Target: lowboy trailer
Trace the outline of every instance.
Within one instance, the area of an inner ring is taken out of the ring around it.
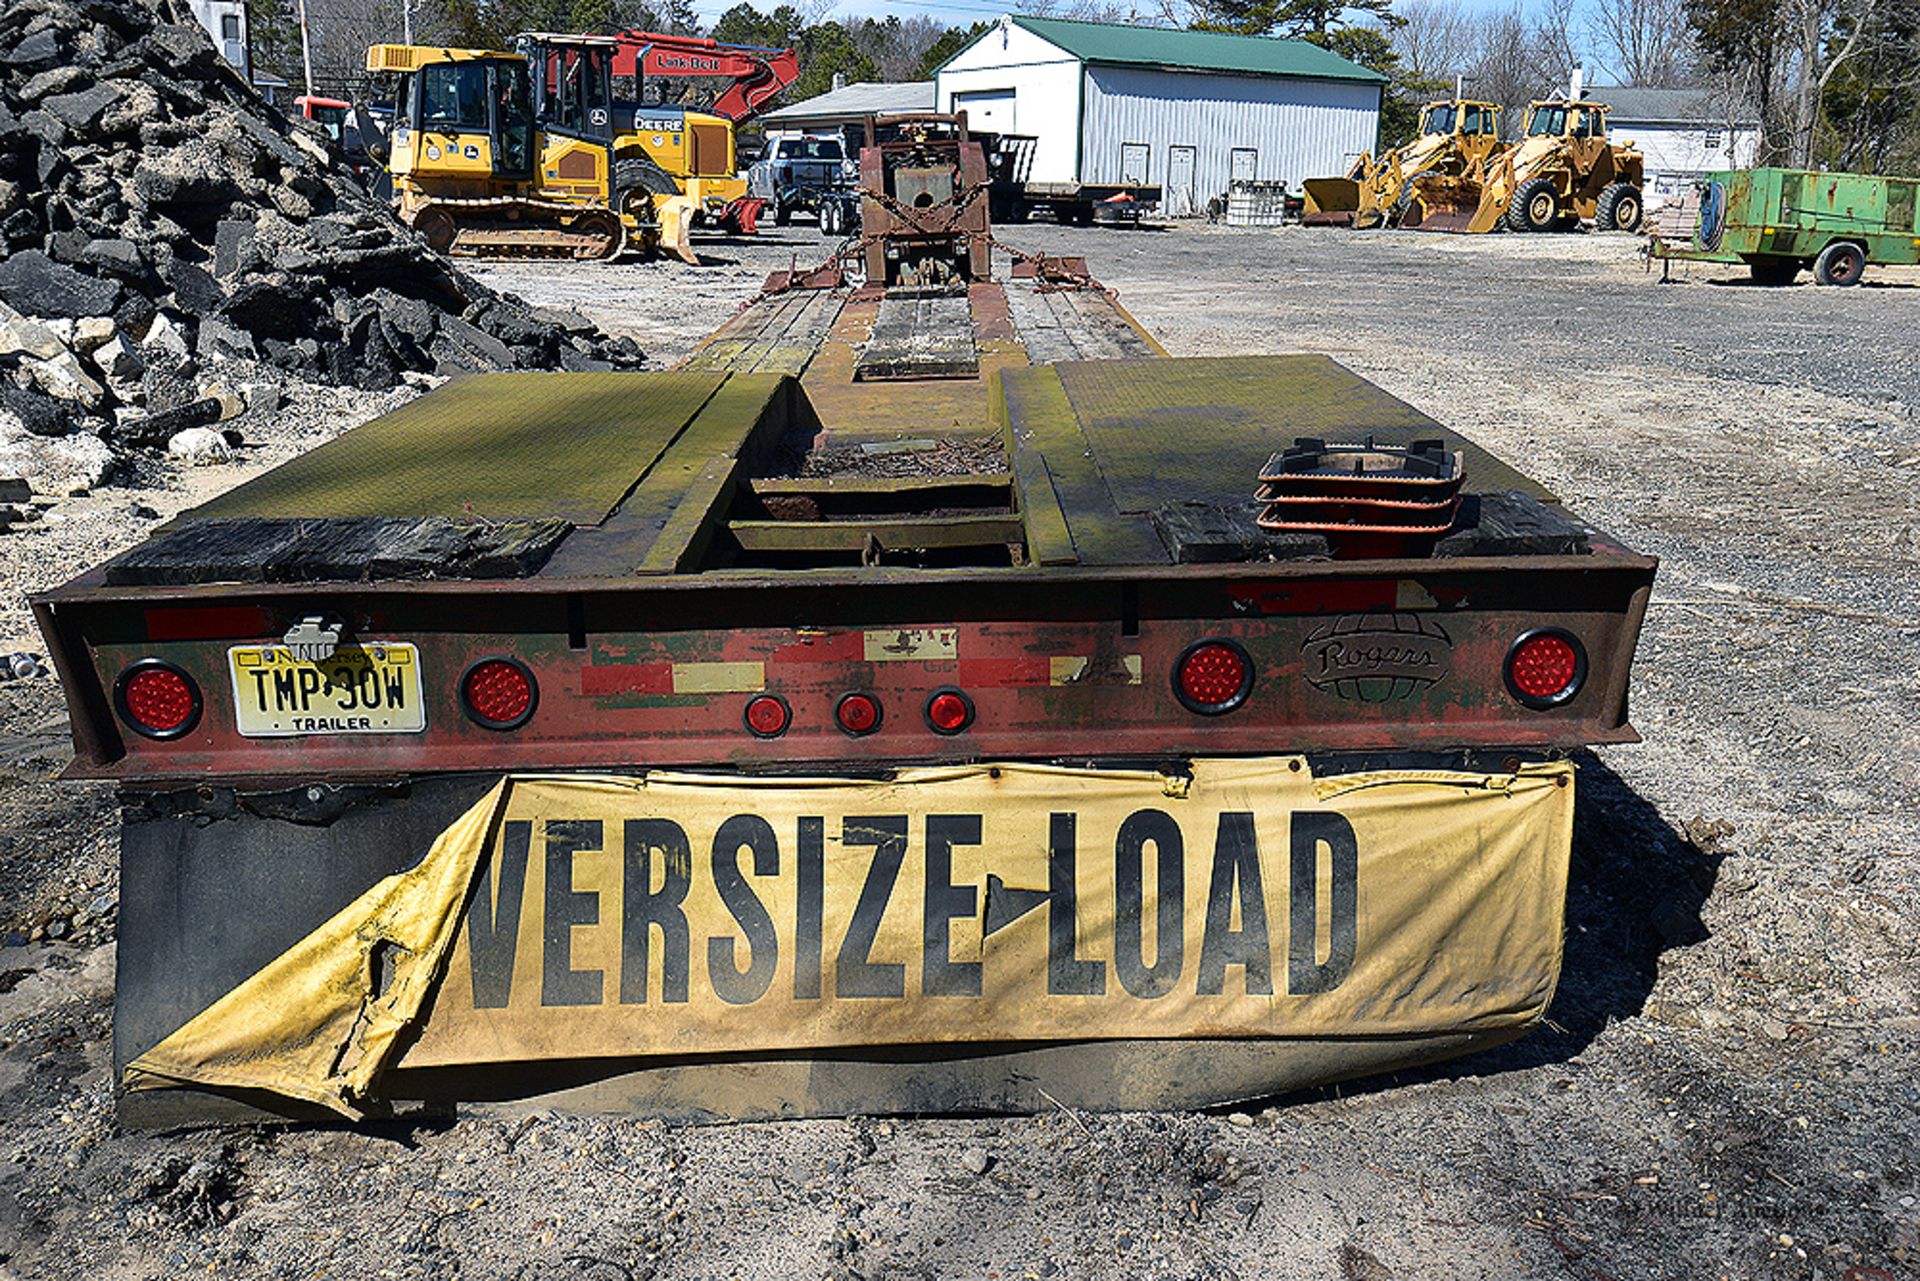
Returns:
[[[1038,262],[1003,280],[958,280],[947,288],[784,288],[745,308],[679,369],[638,374],[501,374],[462,378],[216,499],[34,604],[69,699],[78,777],[116,782],[125,800],[115,1037],[130,1122],[517,1103],[701,1118],[1205,1105],[1410,1065],[1510,1040],[1542,1018],[1558,978],[1577,747],[1629,741],[1628,672],[1655,568],[1478,446],[1319,355],[1172,359],[1085,273]],[[1413,489],[1446,530],[1414,534],[1392,514]],[[1323,532],[1292,529],[1324,502]]]

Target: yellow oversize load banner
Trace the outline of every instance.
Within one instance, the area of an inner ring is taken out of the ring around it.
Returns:
[[[1573,804],[1571,765],[1528,765],[1514,775],[1394,770],[1316,779],[1300,758],[1196,762],[1191,776],[1005,764],[907,770],[888,781],[685,776],[509,778],[444,833],[416,868],[390,878],[128,1067],[130,1085],[198,1084],[264,1089],[357,1115],[407,1032],[406,1067],[893,1044],[1132,1038],[1401,1036],[1520,1027],[1541,1017],[1557,982]]]

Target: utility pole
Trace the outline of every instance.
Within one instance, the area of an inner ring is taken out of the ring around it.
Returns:
[[[305,85],[305,94],[310,97],[313,93],[313,87],[306,0],[300,0],[298,10]]]

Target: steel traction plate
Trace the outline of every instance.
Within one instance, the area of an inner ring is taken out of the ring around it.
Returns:
[[[436,516],[492,520],[558,518],[577,525],[595,525],[608,515],[728,377],[724,371],[680,371],[645,373],[502,373],[462,377],[390,414],[363,425],[184,515],[182,521],[243,516],[364,517]]]

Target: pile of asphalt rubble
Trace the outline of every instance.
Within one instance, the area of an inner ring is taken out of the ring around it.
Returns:
[[[288,380],[380,390],[422,376],[504,369],[605,369],[638,366],[644,357],[630,338],[610,339],[581,317],[538,309],[490,291],[431,250],[334,160],[325,138],[267,106],[219,55],[179,0],[8,0],[0,9],[0,476],[40,469],[98,482],[122,459],[165,448],[187,429],[218,438],[213,426],[249,408],[271,409]]]

